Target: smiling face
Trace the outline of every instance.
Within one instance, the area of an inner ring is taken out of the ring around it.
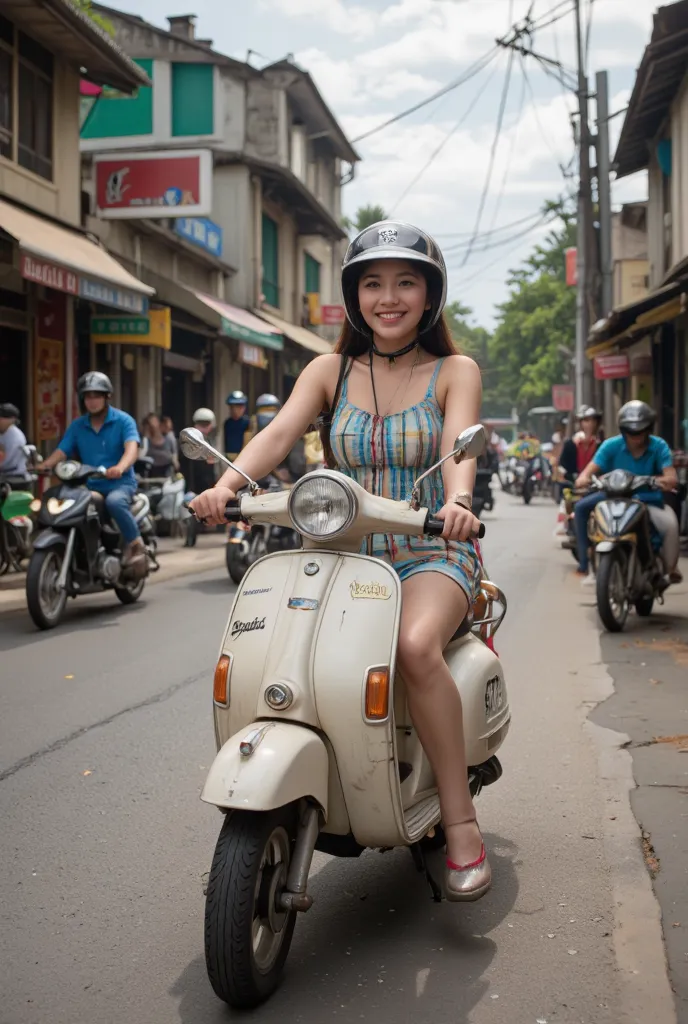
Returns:
[[[392,349],[403,347],[416,336],[418,325],[425,311],[429,308],[427,283],[423,274],[411,261],[392,259],[384,259],[371,262],[365,268],[359,280],[358,291],[359,308],[366,324],[372,329],[377,345]]]

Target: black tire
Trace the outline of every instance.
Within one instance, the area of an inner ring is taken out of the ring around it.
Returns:
[[[200,525],[194,518],[190,518],[187,522],[186,532],[183,546],[191,548],[196,546],[197,537]]]
[[[47,549],[34,551],[29,563],[26,580],[26,596],[29,613],[34,623],[41,629],[47,630],[56,627],[62,619],[67,601],[67,590],[62,591],[58,596],[53,584],[59,574],[66,550],[61,547],[52,547]],[[52,605],[47,604],[48,594],[52,594]]]
[[[523,495],[523,500],[526,505],[530,504],[530,502],[533,496],[533,481],[531,477],[524,479],[522,495]]]
[[[269,895],[278,890],[285,880],[295,832],[295,815],[291,807],[267,813],[236,811],[226,817],[217,844],[208,881],[205,912],[205,954],[208,977],[217,996],[234,1008],[253,1008],[269,998],[278,986],[291,943],[297,912],[272,911],[276,901]],[[254,947],[262,931],[273,944],[269,957],[261,966]],[[279,861],[268,871],[264,860],[276,842],[287,854],[287,862]],[[254,936],[254,922],[257,917],[262,921],[258,933]],[[274,929],[263,914],[271,914],[278,928]]]
[[[635,609],[638,616],[645,617],[649,617],[652,613],[654,602],[654,595],[644,596],[638,599],[635,603]]]
[[[596,578],[597,607],[600,618],[605,628],[610,632],[621,632],[625,625],[629,609],[629,602],[625,596],[621,604],[613,595],[614,590],[618,587],[618,575],[619,571],[623,580],[624,567],[621,554],[618,550],[600,554]]]
[[[239,550],[240,546],[236,544],[227,543],[226,548],[226,565],[229,576],[237,586],[241,584],[246,571],[247,567],[244,561],[240,556]]]
[[[136,603],[139,599],[143,591],[145,584],[145,577],[128,586],[115,587],[115,593],[120,602],[124,605],[130,605]]]

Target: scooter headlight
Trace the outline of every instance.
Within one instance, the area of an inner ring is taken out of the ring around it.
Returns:
[[[355,518],[357,507],[355,495],[344,479],[340,481],[332,476],[321,474],[313,474],[296,483],[289,494],[289,513],[295,529],[307,538],[315,540],[333,539],[347,530]]]

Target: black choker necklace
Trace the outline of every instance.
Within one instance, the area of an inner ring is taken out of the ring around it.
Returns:
[[[390,353],[379,350],[373,340],[371,344],[372,351],[375,355],[388,360],[391,365],[396,361],[396,359],[410,352],[417,347],[419,343],[417,338],[416,338],[406,346],[396,351]]]

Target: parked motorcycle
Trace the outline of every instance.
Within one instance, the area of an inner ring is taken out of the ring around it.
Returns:
[[[593,478],[593,489],[605,492],[606,498],[595,506],[589,526],[589,535],[595,547],[597,608],[601,621],[609,632],[619,632],[624,628],[631,604],[639,615],[645,617],[651,614],[655,599],[662,601],[669,582],[659,553],[661,540],[652,525],[647,506],[635,496],[639,491],[657,489],[655,479],[648,476],[637,476],[626,470],[617,469],[599,478]]]
[[[139,482],[139,487],[147,496],[151,507],[150,514],[155,523],[156,534],[161,537],[178,536],[186,538],[188,520],[182,512],[184,502],[187,497],[185,478],[180,472],[172,472],[164,476],[152,476],[153,460],[148,457],[142,456],[134,466]]]
[[[420,484],[446,460],[477,458],[484,446],[484,429],[478,425],[460,434],[454,451],[416,481],[410,502],[374,496],[339,472],[323,469],[304,475],[289,491],[257,494],[257,485],[246,476],[250,493],[227,505],[226,518],[295,529],[303,538],[303,550],[270,554],[251,565],[236,595],[222,641],[213,684],[215,731],[219,750],[209,772],[201,798],[225,814],[209,877],[205,916],[205,956],[210,981],[218,997],[236,1008],[261,1004],[276,989],[290,946],[297,916],[313,904],[307,881],[314,849],[336,856],[358,857],[366,848],[410,847],[417,868],[425,873],[436,901],[443,895],[424,858],[427,846],[443,844],[439,801],[433,774],[409,715],[403,678],[395,673],[402,584],[386,562],[359,553],[363,537],[375,532],[441,535],[444,523],[420,505]],[[494,584],[483,580],[479,622],[469,613],[446,648],[445,658],[462,697],[470,787],[474,795],[501,776],[497,753],[508,732],[510,712],[502,665],[488,643],[506,611],[506,598]],[[197,429],[181,431],[181,448],[189,458],[208,458],[208,444]]]
[[[302,544],[299,536],[295,530],[269,524],[257,524],[249,528],[246,523],[238,523],[229,527],[226,549],[226,563],[229,576],[235,584],[239,585],[249,567],[264,555],[278,551],[299,548]],[[285,485],[272,475],[264,484],[268,485],[263,489],[267,494],[282,491]]]
[[[42,629],[49,629],[58,625],[63,615],[68,598],[113,589],[119,600],[126,605],[136,602],[144,589],[145,579],[130,580],[121,564],[123,546],[120,533],[108,516],[102,495],[88,488],[86,480],[105,477],[105,469],[68,460],[57,465],[53,471],[62,483],[45,491],[38,513],[39,532],[35,539],[26,577],[26,591],[28,610],[35,624]],[[140,492],[133,497],[132,510],[145,544],[151,571],[157,571],[156,543],[148,498]]]
[[[528,464],[526,460],[521,459],[516,456],[509,456],[504,462],[500,464],[499,473],[499,477],[502,488],[506,493],[513,494],[520,497],[523,493],[523,485],[525,478]]]

